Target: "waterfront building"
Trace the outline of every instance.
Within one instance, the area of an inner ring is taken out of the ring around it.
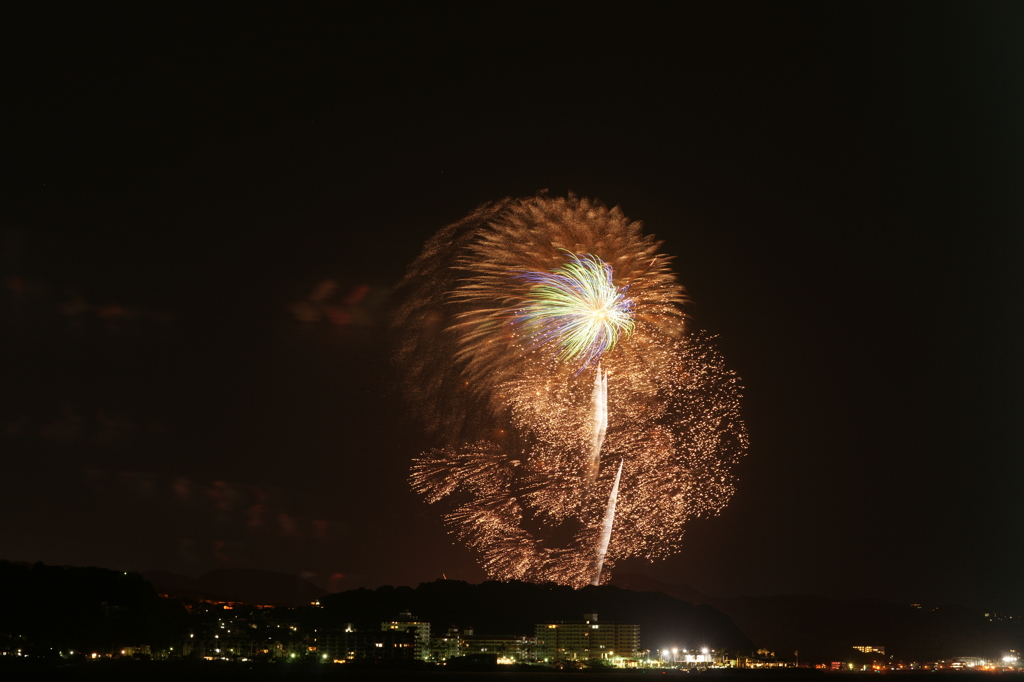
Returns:
[[[640,652],[640,625],[611,622],[599,622],[597,613],[584,614],[582,621],[562,621],[541,623],[534,626],[538,660],[545,661],[567,660],[572,661],[601,661],[618,666],[624,666],[629,661],[635,660]]]
[[[330,661],[368,660],[385,661],[412,660],[415,656],[416,646],[415,635],[411,632],[395,630],[369,631],[357,631],[348,626],[344,628],[327,629],[316,632],[316,652],[323,660]]]
[[[429,622],[419,621],[417,617],[407,611],[401,613],[398,620],[381,623],[381,630],[393,632],[410,632],[414,637],[415,644],[413,657],[419,660],[428,660],[430,656],[431,637],[430,632],[431,626]]]
[[[458,628],[452,627],[447,630],[446,635],[439,637],[432,637],[430,644],[430,660],[437,662],[444,662],[451,658],[454,658],[462,655],[462,649],[463,639],[459,632]]]
[[[466,656],[477,654],[495,654],[499,663],[508,663],[531,662],[536,660],[536,638],[525,636],[478,636],[466,634],[463,639],[462,655]]]

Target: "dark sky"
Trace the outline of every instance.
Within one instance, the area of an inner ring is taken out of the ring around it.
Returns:
[[[1024,211],[1024,6],[1015,3],[690,3],[665,10],[648,4],[605,14],[590,6],[505,5],[472,11],[382,4],[372,15],[303,3],[239,8],[234,14],[162,6],[5,8],[0,18],[3,58],[0,148],[0,558],[199,574],[223,565],[299,573],[330,589],[485,576],[406,483],[410,459],[430,444],[397,393],[385,326],[391,288],[431,234],[486,201],[547,190],[601,198],[660,236],[693,300],[696,325],[721,335],[720,348],[746,384],[744,411],[752,443],[732,502],[719,517],[691,522],[678,556],[655,565],[631,561],[619,567],[719,595],[802,593],[967,605],[1024,612],[1022,330]],[[328,279],[338,284],[316,305],[308,299]]]

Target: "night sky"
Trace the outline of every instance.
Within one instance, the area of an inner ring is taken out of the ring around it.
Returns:
[[[222,566],[299,573],[328,590],[486,577],[406,482],[411,458],[432,445],[397,391],[387,325],[392,289],[431,234],[484,202],[544,190],[600,198],[659,235],[693,301],[694,325],[720,335],[719,347],[745,384],[743,408],[751,440],[732,503],[718,517],[690,522],[679,555],[655,565],[633,560],[616,567],[722,596],[804,593],[1024,612],[1022,326],[1024,228],[1024,4],[923,2],[640,5],[609,13],[588,6],[511,4],[475,10],[383,4],[372,13],[303,3],[212,12],[169,5],[6,7],[0,19],[3,55],[0,160],[0,559],[198,574]]]

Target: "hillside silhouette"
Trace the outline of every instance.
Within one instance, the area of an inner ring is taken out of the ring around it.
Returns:
[[[670,645],[749,651],[754,644],[726,615],[709,605],[697,605],[656,592],[636,592],[612,586],[589,586],[579,590],[562,585],[488,581],[478,585],[452,580],[438,580],[415,588],[385,586],[375,590],[357,589],[321,597],[322,608],[316,610],[319,627],[341,627],[348,623],[366,627],[378,627],[381,622],[393,620],[406,610],[431,625],[432,632],[443,632],[449,626],[472,627],[477,635],[533,635],[536,623],[581,620],[584,613],[597,614],[599,622],[618,622],[640,624],[642,645],[648,648]]]
[[[303,578],[289,574],[257,569],[216,569],[207,572],[196,578],[164,571],[145,571],[141,574],[160,591],[174,597],[220,601],[233,601],[246,603],[296,607],[308,605],[327,592],[323,589]]]
[[[1024,650],[1024,628],[1019,617],[981,612],[957,606],[896,604],[879,600],[841,600],[809,595],[787,595],[728,598],[708,597],[689,586],[667,584],[637,574],[616,574],[611,582],[624,588],[656,591],[716,608],[726,615],[759,646],[776,652],[780,658],[791,659],[798,650],[802,661],[845,661],[850,659],[853,646],[885,646],[886,657],[907,661],[934,661],[969,656],[998,660],[1008,650]]]
[[[68,649],[110,651],[122,646],[168,642],[179,639],[187,628],[187,613],[181,605],[159,597],[153,587],[138,574],[92,567],[70,567],[0,561],[0,633],[17,633],[47,651]]]

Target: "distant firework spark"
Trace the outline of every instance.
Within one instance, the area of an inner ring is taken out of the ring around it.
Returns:
[[[555,198],[544,196],[488,204],[432,237],[398,289],[405,301],[394,321],[405,390],[427,425],[446,444],[415,459],[411,484],[429,502],[445,506],[444,518],[453,533],[479,555],[491,578],[557,582],[578,587],[607,581],[615,561],[631,557],[662,558],[678,552],[684,525],[689,518],[718,514],[734,492],[731,466],[746,452],[747,435],[739,413],[740,383],[705,336],[686,329],[683,307],[687,300],[656,240],[615,208],[574,196]]]

